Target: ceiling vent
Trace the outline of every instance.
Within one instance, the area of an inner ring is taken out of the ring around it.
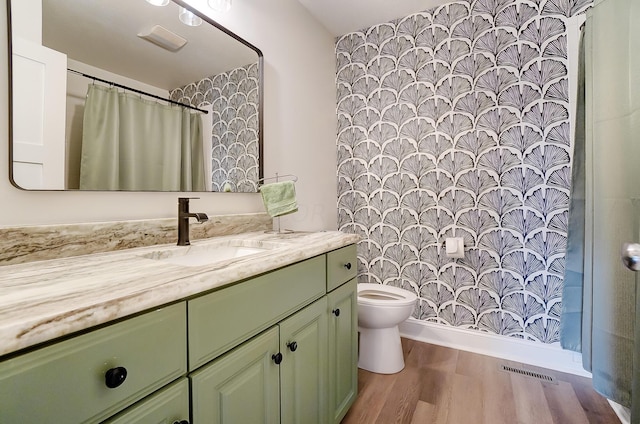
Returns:
[[[182,37],[159,25],[154,25],[149,31],[140,33],[137,36],[155,44],[167,50],[174,52],[183,47],[188,41]]]

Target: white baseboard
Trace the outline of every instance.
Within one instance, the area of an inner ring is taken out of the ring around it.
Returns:
[[[591,374],[583,369],[581,354],[561,349],[559,346],[554,346],[470,330],[451,327],[425,322],[411,318],[398,327],[402,336],[410,339],[476,353],[505,359],[591,378]]]
[[[630,424],[631,417],[630,416],[630,411],[629,409],[610,400],[608,400],[609,403],[616,414],[620,420],[622,424]]]

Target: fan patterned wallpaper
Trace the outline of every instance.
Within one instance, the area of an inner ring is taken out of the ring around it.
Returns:
[[[212,191],[223,191],[225,184],[229,183],[233,192],[256,192],[259,175],[258,113],[258,64],[254,63],[228,72],[216,75],[174,90],[170,94],[170,99],[198,107],[213,105],[212,128]]]
[[[568,214],[571,160],[566,20],[590,6],[591,0],[462,0],[338,38],[337,43],[339,229],[363,236],[358,248],[359,280],[404,287],[420,296],[412,316],[420,320],[546,343],[558,342]],[[450,236],[464,237],[467,250],[464,259],[448,259],[441,244]]]

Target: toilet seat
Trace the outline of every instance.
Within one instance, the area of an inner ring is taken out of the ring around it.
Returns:
[[[357,294],[359,303],[365,305],[389,307],[393,307],[395,306],[402,307],[415,302],[417,298],[416,294],[403,289],[393,286],[369,283],[360,283],[358,286],[358,292]]]

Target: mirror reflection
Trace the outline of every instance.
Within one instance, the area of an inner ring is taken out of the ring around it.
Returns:
[[[201,18],[175,3],[159,6],[148,0],[12,0],[10,4],[12,72],[12,128],[11,157],[12,183],[23,189],[255,192],[261,173],[261,54],[259,50],[227,31]]]

